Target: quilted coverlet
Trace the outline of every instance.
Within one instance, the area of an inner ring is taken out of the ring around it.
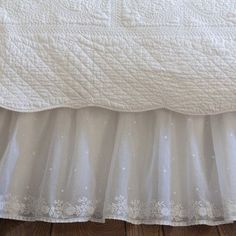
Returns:
[[[67,107],[78,108],[88,106],[97,106],[122,111],[141,111],[160,108],[166,108],[179,112],[189,114],[212,114],[236,110],[236,0],[230,0],[54,0],[0,0],[0,106],[17,111],[31,112],[59,107]]]

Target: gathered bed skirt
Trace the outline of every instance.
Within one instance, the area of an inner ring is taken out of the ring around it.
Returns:
[[[0,108],[0,217],[20,220],[56,222],[73,222],[90,221],[103,222],[107,219],[118,219],[137,224],[191,225],[198,224],[214,225],[236,221],[236,112],[227,113],[209,116],[189,116],[162,109],[137,113],[125,113],[112,111],[101,108],[90,107],[76,110],[63,108],[35,113],[19,113]]]

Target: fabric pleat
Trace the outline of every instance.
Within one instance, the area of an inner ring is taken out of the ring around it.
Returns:
[[[192,116],[180,114],[163,109],[137,113],[125,113],[112,111],[101,108],[90,107],[76,110],[63,108],[35,113],[21,113],[0,109],[0,217],[22,220],[56,222],[70,222],[90,221],[104,222],[105,218],[119,219],[134,223],[177,225],[207,224],[212,225],[231,222],[236,219],[236,112],[227,113],[209,116]]]

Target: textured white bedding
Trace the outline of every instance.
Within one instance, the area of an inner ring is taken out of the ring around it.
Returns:
[[[141,111],[159,108],[166,108],[188,114],[212,114],[236,110],[236,0],[230,0],[119,0],[0,0],[0,106],[13,110],[29,112],[59,107],[67,107],[78,108],[88,106],[98,106],[121,111]]]

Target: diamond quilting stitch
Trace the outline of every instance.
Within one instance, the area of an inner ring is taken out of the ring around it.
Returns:
[[[0,11],[1,22],[0,49],[2,72],[0,76],[1,92],[0,105],[5,108],[17,111],[31,112],[60,107],[79,108],[89,106],[97,106],[119,111],[145,111],[160,108],[164,108],[187,114],[214,114],[236,110],[236,95],[235,39],[236,29],[234,21],[235,2],[228,0],[222,1],[216,0],[192,2],[192,0],[149,0],[145,2],[138,0],[110,0],[88,1],[62,0],[58,1],[40,0],[17,0],[13,5],[12,1],[2,0]]]

